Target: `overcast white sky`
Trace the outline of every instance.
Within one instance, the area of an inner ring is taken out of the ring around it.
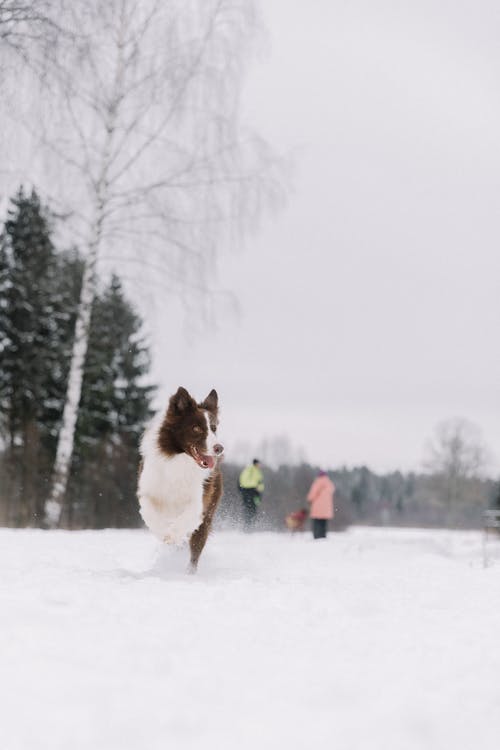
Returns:
[[[181,383],[201,398],[214,386],[219,392],[222,409],[222,431],[229,449],[241,440],[257,441],[264,436],[287,434],[294,445],[303,447],[309,460],[331,466],[365,463],[377,470],[420,468],[424,443],[441,419],[460,415],[478,423],[492,452],[491,473],[500,472],[500,344],[498,335],[500,315],[500,3],[490,0],[384,0],[267,0],[261,5],[268,36],[261,58],[252,65],[243,98],[245,119],[270,141],[278,152],[294,152],[296,165],[289,205],[250,242],[245,252],[221,259],[217,285],[232,290],[242,306],[239,320],[221,317],[219,326],[190,341],[170,322],[167,348],[161,341],[155,347],[155,374],[164,398]]]

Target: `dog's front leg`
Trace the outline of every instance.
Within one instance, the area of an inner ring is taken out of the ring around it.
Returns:
[[[199,558],[204,547],[211,527],[213,514],[214,513],[205,515],[201,524],[192,534],[190,538],[190,560],[189,573],[195,573],[197,569]]]

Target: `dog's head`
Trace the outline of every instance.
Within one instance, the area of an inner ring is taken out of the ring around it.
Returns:
[[[216,432],[218,424],[218,397],[216,391],[212,390],[202,403],[198,404],[185,388],[179,387],[177,391],[170,399],[168,409],[159,434],[159,446],[167,454],[187,453],[202,469],[212,469],[215,465],[216,460],[223,452],[223,446],[218,442]]]

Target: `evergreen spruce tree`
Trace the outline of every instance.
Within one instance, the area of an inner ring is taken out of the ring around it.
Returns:
[[[29,195],[21,188],[12,200],[0,240],[0,428],[8,447],[8,460],[10,484],[9,500],[14,511],[11,521],[23,525],[35,523],[41,510],[40,487],[38,483],[40,468],[47,463],[43,454],[44,439],[53,426],[45,411],[50,408],[59,390],[59,400],[64,396],[60,386],[64,380],[64,348],[61,324],[66,320],[67,310],[62,309],[60,297],[60,272],[57,255],[51,239],[50,216],[42,206],[35,189]]]
[[[5,446],[0,456],[0,522],[17,525],[36,525],[42,522],[44,501],[49,490],[58,434],[62,418],[84,264],[77,252],[57,253],[51,239],[50,217],[34,191],[27,196],[21,188],[12,202],[0,241],[0,451]],[[140,338],[141,321],[124,296],[119,280],[114,276],[110,284],[96,300],[93,306],[74,456],[65,514],[66,525],[134,525],[139,522],[135,493],[136,487],[139,437],[150,414],[151,388],[141,383],[149,367],[149,356]]]
[[[125,526],[139,523],[136,498],[139,438],[150,415],[150,402],[153,388],[141,382],[149,367],[149,356],[140,338],[141,321],[125,297],[119,279],[114,275],[109,285],[95,300],[92,311],[88,350],[85,364],[82,391],[75,438],[75,448],[69,485],[70,502],[68,508],[72,517],[65,521],[72,525],[97,526]]]
[[[495,488],[494,496],[492,505],[493,509],[498,510],[500,511],[500,482],[498,482]]]
[[[10,264],[6,246],[2,235],[0,238],[0,436],[5,437],[8,432],[8,408],[10,401],[10,380],[6,363],[10,353],[11,338],[10,335],[10,316],[9,293],[11,283],[10,276]]]

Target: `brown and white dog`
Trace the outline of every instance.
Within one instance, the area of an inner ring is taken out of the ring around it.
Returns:
[[[198,404],[185,388],[180,387],[170,399],[166,414],[155,417],[144,433],[141,444],[142,461],[138,485],[138,494],[141,514],[148,528],[163,542],[181,544],[189,539],[191,555],[191,569],[195,571],[209,532],[214,514],[222,493],[222,478],[217,459],[223,454],[223,446],[218,442],[216,434],[218,423],[218,395],[213,389],[204,401]]]

